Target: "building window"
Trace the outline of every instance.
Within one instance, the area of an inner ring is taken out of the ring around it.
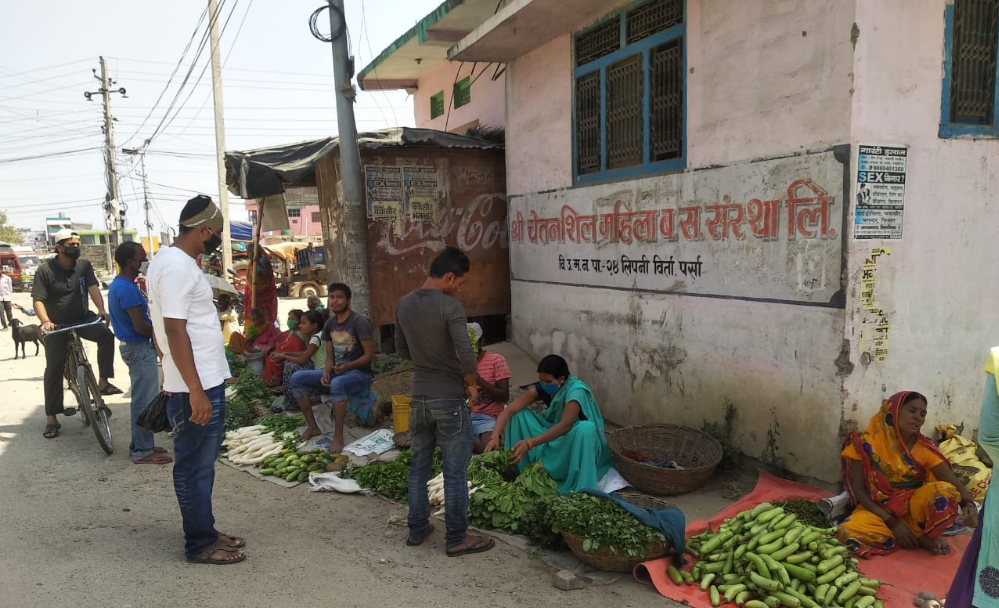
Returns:
[[[434,119],[444,114],[444,92],[441,91],[430,97],[430,111],[431,119]]]
[[[296,218],[301,217],[301,209],[288,209],[288,217],[291,218]]]
[[[471,102],[471,97],[470,88],[471,84],[470,77],[465,77],[465,78],[455,83],[453,87],[453,99],[454,107],[458,108],[468,104]]]
[[[312,212],[311,216],[313,224],[314,223],[321,223],[321,213],[319,212]]]
[[[597,25],[574,35],[575,65],[574,120],[574,176],[576,181],[591,181],[621,177],[652,171],[683,167],[685,162],[684,121],[684,0],[653,0],[622,9]]]
[[[997,49],[999,45],[999,0],[955,0],[945,7],[945,65],[940,136],[945,137],[966,135],[977,136],[999,136],[999,93],[997,87]]]
[[[255,211],[248,211],[248,218],[250,223],[252,224],[256,224],[257,220],[257,212]]]

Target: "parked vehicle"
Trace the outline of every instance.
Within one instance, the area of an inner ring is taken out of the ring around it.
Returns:
[[[25,291],[24,286],[24,270],[19,256],[12,245],[4,242],[0,242],[0,266],[6,267],[11,277],[13,289],[20,291]],[[29,278],[27,291],[31,290],[31,279]]]
[[[278,275],[279,284],[279,291],[291,297],[308,297],[312,295],[327,296],[327,280],[325,250],[321,245],[310,244],[306,247],[295,251],[293,262],[289,261],[284,265],[286,270]]]

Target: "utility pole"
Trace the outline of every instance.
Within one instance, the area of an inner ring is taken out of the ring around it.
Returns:
[[[150,218],[150,212],[151,204],[149,194],[145,161],[145,154],[150,142],[147,138],[140,149],[134,149],[122,148],[123,153],[131,155],[139,155],[143,185],[145,220],[145,224],[147,236],[148,252],[151,256],[154,252],[151,232],[152,226]]]
[[[116,83],[109,82],[105,58],[101,55],[100,60],[101,73],[99,77],[93,69],[94,78],[102,84],[97,92],[85,92],[84,96],[90,102],[94,94],[101,94],[103,102],[105,146],[105,151],[108,191],[105,206],[107,228],[111,231],[110,248],[113,252],[122,241],[124,215],[121,210],[117,186],[117,176],[115,164],[115,150],[113,140],[113,119],[110,106],[110,93],[118,93],[126,98],[126,90],[122,88],[111,90],[111,85]]]
[[[370,315],[370,296],[366,246],[367,228],[366,204],[363,199],[362,175],[353,105],[356,92],[352,83],[353,73],[353,58],[349,56],[349,51],[346,33],[347,28],[343,0],[329,0],[329,10],[331,26],[335,92],[339,140],[340,164],[343,198],[340,202],[343,208],[347,256],[347,282],[352,288],[352,308]]]
[[[226,271],[233,269],[232,252],[231,229],[226,178],[225,157],[225,143],[223,109],[223,97],[219,43],[218,14],[217,0],[208,0],[208,9],[210,29],[212,81],[213,89],[215,134],[219,203],[224,222],[222,234],[223,262],[223,278],[227,278]]]

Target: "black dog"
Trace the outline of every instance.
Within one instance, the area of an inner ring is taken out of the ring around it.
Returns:
[[[25,349],[26,342],[34,342],[36,347],[36,351],[35,355],[37,356],[39,352],[39,343],[42,338],[40,326],[36,324],[28,325],[22,325],[18,319],[11,320],[12,333],[15,345],[15,359],[17,359],[18,347],[20,347],[22,358],[26,358]]]

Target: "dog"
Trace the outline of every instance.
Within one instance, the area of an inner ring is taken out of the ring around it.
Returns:
[[[39,344],[42,338],[41,329],[38,324],[24,325],[17,319],[13,319],[11,322],[12,333],[15,346],[15,359],[17,359],[18,351],[18,347],[20,347],[22,358],[26,358],[25,347],[26,343],[33,341],[36,347],[35,357],[39,352]]]

